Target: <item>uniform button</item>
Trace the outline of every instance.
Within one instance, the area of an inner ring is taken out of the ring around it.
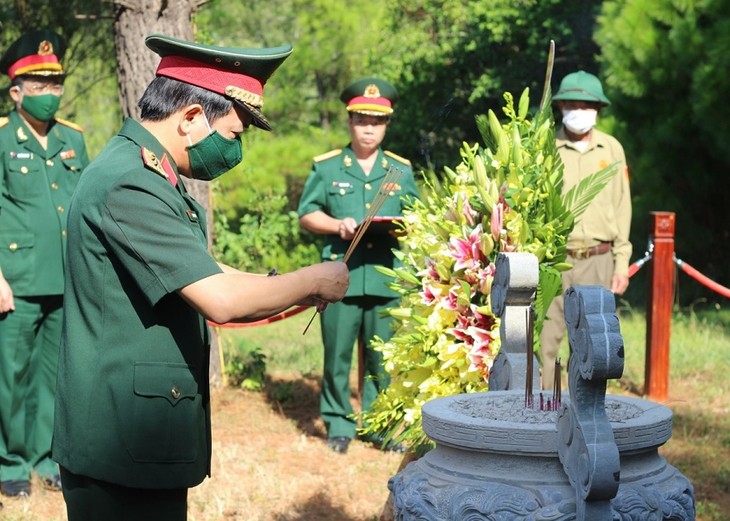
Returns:
[[[175,399],[177,400],[180,396],[181,394],[179,389],[177,386],[173,386],[171,390],[171,396]]]
[[[54,182],[54,183],[51,184],[51,188],[54,190],[58,190],[59,186],[58,184]]]
[[[20,170],[22,174],[27,174],[28,172],[28,168],[24,166],[20,168]]]
[[[59,213],[63,213],[65,210],[66,209],[62,206],[58,206],[57,209]]]
[[[366,248],[368,249],[372,249],[373,247],[373,243],[366,243]]]
[[[63,229],[65,230],[61,230],[63,231],[61,232],[63,237],[67,237],[68,233],[67,234],[67,230]]]
[[[14,243],[10,243],[9,246],[8,246],[11,251],[16,251],[18,247],[17,243],[13,242]]]
[[[371,208],[371,204],[370,203],[366,203],[365,206],[366,209],[370,209]]]
[[[367,190],[371,190],[372,188],[372,186],[368,183],[367,182],[364,186],[365,189]]]
[[[73,166],[72,166],[69,168],[73,171],[76,171],[77,169],[77,167]]]
[[[46,162],[47,166],[53,166],[54,164],[53,160],[49,159]]]
[[[392,191],[390,191],[389,194],[390,196],[394,196],[392,195],[396,194]]]
[[[330,259],[332,260],[336,260],[338,257],[338,255],[333,253],[333,254],[330,255]]]
[[[341,188],[339,192],[341,196],[342,195],[345,195],[346,192],[345,189]]]

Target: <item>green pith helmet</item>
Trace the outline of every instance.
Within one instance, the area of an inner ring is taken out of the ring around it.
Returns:
[[[8,75],[11,80],[18,76],[32,75],[37,76],[64,76],[64,71],[60,62],[63,58],[66,50],[66,43],[63,37],[49,30],[36,30],[25,33],[14,42],[6,51],[0,60],[0,72]]]
[[[391,84],[378,78],[369,77],[358,80],[345,88],[339,99],[346,104],[348,112],[384,117],[390,116],[393,112],[393,106],[398,98],[398,93],[396,88]]]
[[[247,49],[243,48],[228,48],[205,45],[157,34],[147,36],[145,44],[162,58],[156,72],[156,76],[164,76],[197,86],[225,96],[231,99],[253,116],[253,124],[262,129],[271,131],[271,125],[262,113],[264,85],[271,75],[292,52],[292,46],[288,45],[272,48]]]
[[[566,75],[561,82],[558,92],[552,99],[555,101],[584,101],[588,102],[599,103],[605,106],[611,105],[609,100],[605,95],[600,80],[594,75],[581,70],[576,72]]]

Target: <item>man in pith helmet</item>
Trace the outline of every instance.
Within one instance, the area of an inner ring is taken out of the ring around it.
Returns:
[[[553,99],[562,114],[562,125],[556,135],[556,145],[564,166],[564,191],[568,190],[587,176],[612,165],[617,171],[607,185],[594,199],[578,221],[568,238],[568,262],[573,265],[572,269],[563,273],[563,292],[573,285],[602,285],[617,295],[624,294],[629,284],[628,270],[632,247],[629,238],[632,211],[628,170],[623,147],[614,137],[595,129],[598,113],[611,103],[605,95],[600,80],[594,75],[583,70],[566,75]],[[563,299],[561,295],[552,302],[541,334],[542,382],[544,389],[553,389],[555,362],[565,330],[563,314]]]

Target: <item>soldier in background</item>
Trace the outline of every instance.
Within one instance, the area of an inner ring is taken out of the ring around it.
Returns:
[[[16,106],[7,117],[0,118],[0,492],[7,496],[23,496],[31,493],[31,472],[37,473],[43,484],[54,490],[61,490],[58,467],[50,458],[56,376],[61,327],[64,280],[64,257],[67,238],[66,211],[81,173],[89,161],[80,127],[55,117],[64,89],[65,74],[61,63],[66,47],[64,39],[51,31],[39,30],[24,34],[9,47],[0,60],[0,70],[10,78],[9,94]]]
[[[327,237],[322,255],[324,260],[341,260],[374,199],[390,167],[400,169],[403,173],[395,186],[390,187],[389,196],[378,212],[380,216],[400,217],[408,199],[419,196],[409,161],[380,147],[385,135],[398,94],[394,86],[379,78],[363,78],[346,87],[341,96],[349,114],[350,144],[344,149],[336,149],[315,158],[298,207],[302,227]],[[350,269],[350,286],[344,300],[328,307],[320,314],[324,347],[324,369],[320,406],[327,433],[327,444],[334,452],[345,453],[356,432],[357,423],[350,401],[350,373],[354,343],[359,340],[362,350],[362,384],[361,411],[367,411],[381,389],[388,385],[388,376],[382,365],[382,355],[369,345],[375,335],[387,341],[393,334],[390,318],[381,314],[384,310],[397,304],[397,294],[387,287],[389,278],[375,270],[375,266],[397,267],[397,260],[391,250],[398,247],[397,238],[387,233],[367,235],[358,246],[347,263]]]
[[[617,171],[606,186],[593,200],[570,233],[567,244],[568,254],[567,262],[573,265],[572,269],[562,274],[563,292],[573,285],[602,285],[618,296],[625,292],[629,283],[628,269],[632,248],[629,237],[632,210],[629,183],[628,169],[623,148],[615,138],[594,128],[600,110],[610,104],[597,77],[583,70],[566,75],[553,99],[562,113],[562,126],[556,134],[556,146],[564,165],[563,190],[567,191],[587,176],[616,163]],[[552,389],[556,357],[566,329],[563,313],[563,294],[552,301],[541,335],[542,375],[542,389]]]

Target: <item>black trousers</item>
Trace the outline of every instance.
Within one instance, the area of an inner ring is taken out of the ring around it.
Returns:
[[[68,521],[187,521],[187,489],[148,489],[130,488],[74,474],[61,467],[60,472],[64,497],[67,507]]]

